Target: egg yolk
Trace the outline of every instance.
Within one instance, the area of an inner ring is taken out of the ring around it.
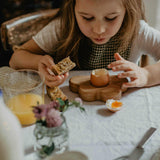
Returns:
[[[118,108],[122,106],[122,102],[121,102],[116,101],[112,103],[111,107],[114,108]]]

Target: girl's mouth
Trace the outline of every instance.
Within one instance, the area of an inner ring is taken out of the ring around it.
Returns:
[[[105,38],[95,38],[94,41],[98,43],[104,42]]]

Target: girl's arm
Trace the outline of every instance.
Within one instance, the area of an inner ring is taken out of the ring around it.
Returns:
[[[23,69],[25,68],[38,70],[38,64],[40,60],[43,56],[45,54],[43,50],[37,45],[33,39],[31,39],[31,40],[27,42],[14,52],[11,58],[9,63],[10,67],[14,68],[15,69]]]
[[[22,44],[21,49],[17,49],[13,54],[11,58],[9,63],[10,67],[14,68],[15,69],[31,69],[38,70],[45,78],[45,84],[49,86],[49,87],[53,87],[58,86],[64,82],[68,76],[68,73],[65,74],[60,76],[55,76],[51,70],[53,65],[55,65],[53,60],[51,56],[45,54],[45,52],[37,45],[33,39],[30,40],[23,45]]]

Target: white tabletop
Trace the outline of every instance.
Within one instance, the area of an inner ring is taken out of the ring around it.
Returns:
[[[67,120],[67,124],[69,128],[69,146],[70,150],[79,151],[87,155],[90,160],[112,160],[123,155],[127,155],[131,153],[134,149],[147,130],[151,127],[157,128],[157,130],[148,142],[144,147],[145,151],[140,160],[150,160],[155,153],[160,150],[160,86],[156,86],[148,88],[130,89],[122,95],[121,100],[123,103],[123,109],[115,113],[112,113],[107,110],[104,102],[97,101],[93,102],[84,102],[84,107],[87,113],[81,113],[78,109],[72,108],[65,112],[65,116]],[[34,125],[30,126],[22,129],[24,140],[24,145],[26,153],[25,160],[35,160],[31,155],[33,150],[34,138],[33,133]],[[90,71],[71,71],[69,77],[66,82],[62,85],[60,87],[64,93],[68,96],[69,99],[73,99],[79,95],[74,93],[69,90],[69,84],[68,82],[71,77],[77,75],[90,75]],[[110,74],[114,74],[111,71]]]

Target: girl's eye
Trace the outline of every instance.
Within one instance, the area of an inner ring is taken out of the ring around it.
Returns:
[[[108,18],[106,17],[105,19],[108,21],[112,21],[116,19],[118,17]]]
[[[94,19],[94,17],[88,17],[90,18],[86,17],[84,17],[82,18],[88,21],[90,21]]]

